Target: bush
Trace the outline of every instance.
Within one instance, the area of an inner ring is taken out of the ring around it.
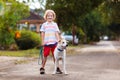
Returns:
[[[31,31],[26,30],[22,30],[24,31],[21,31],[20,36],[20,38],[15,38],[16,44],[18,45],[19,49],[24,50],[30,49],[35,47],[39,45],[40,43],[40,38],[39,34],[36,33]]]
[[[8,30],[0,29],[0,50],[3,49],[1,50],[5,50],[9,49],[10,45],[14,43],[15,42],[14,39],[14,35],[13,34],[15,33],[11,32],[7,31]]]

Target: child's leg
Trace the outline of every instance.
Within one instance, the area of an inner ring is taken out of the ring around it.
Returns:
[[[48,46],[44,46],[43,54],[44,58],[43,59],[42,66],[44,69],[47,59],[48,54],[49,56],[50,51],[50,47]]]
[[[40,69],[40,74],[44,74],[45,73],[45,69],[44,69],[47,59],[48,54],[49,56],[50,51],[50,47],[46,46],[48,47],[44,46],[44,50],[43,54],[44,58],[43,57],[42,65]]]
[[[54,53],[54,51],[56,47],[56,45],[51,48],[53,59],[54,63],[55,62]]]
[[[46,58],[45,56],[42,62],[42,68],[44,68],[47,60],[47,56]]]
[[[40,69],[40,74],[45,74],[45,69],[44,69],[47,59],[47,57],[44,57],[42,61],[42,65]]]

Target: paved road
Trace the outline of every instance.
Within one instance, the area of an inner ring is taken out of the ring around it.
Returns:
[[[92,45],[81,49],[77,48],[76,51],[77,53],[73,55],[67,55],[67,70],[69,74],[68,75],[60,74],[54,75],[50,74],[53,72],[53,62],[50,56],[46,65],[46,74],[44,75],[40,75],[39,72],[39,67],[40,67],[37,63],[37,61],[33,61],[30,63],[24,64],[14,65],[11,67],[3,69],[0,69],[0,80],[120,80],[120,53],[117,51],[120,50],[120,43],[118,42],[104,41],[100,41],[102,42],[97,43],[97,45]]]

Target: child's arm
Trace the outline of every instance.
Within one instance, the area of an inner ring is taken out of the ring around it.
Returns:
[[[41,32],[41,44],[43,47],[44,43],[44,39],[45,33],[43,32]]]

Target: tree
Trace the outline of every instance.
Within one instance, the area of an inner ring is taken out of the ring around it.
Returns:
[[[103,19],[102,20],[105,25],[108,25],[112,23],[112,22],[119,23],[120,23],[120,12],[119,14],[120,6],[120,2],[115,2],[118,0],[110,0],[112,1],[109,0],[108,1],[104,1],[99,7],[99,11],[101,14]]]
[[[7,48],[5,47],[7,47],[14,42],[14,32],[17,28],[16,25],[19,20],[29,15],[29,10],[28,6],[26,6],[22,3],[18,3],[18,2],[11,0],[7,0],[9,1],[2,1],[4,5],[3,8],[4,6],[4,12],[3,10],[4,14],[0,16],[0,22],[1,20],[0,25],[0,46]]]
[[[116,2],[112,2],[111,4],[112,12],[112,22],[119,23],[120,23],[120,11],[119,13],[120,7],[120,2],[114,3]]]
[[[99,41],[100,40],[99,37],[100,36],[105,32],[107,32],[104,30],[106,30],[104,26],[102,24],[101,18],[102,20],[101,16],[102,17],[98,10],[98,8],[96,8],[96,9],[87,14],[84,18],[79,20],[80,24],[82,29],[85,34],[85,38],[84,43],[86,43],[92,41]]]
[[[119,31],[120,33],[120,29],[118,25],[120,24],[120,11],[119,13],[120,7],[120,2],[117,0],[110,0],[112,1],[108,0],[110,1],[106,1],[102,3],[99,7],[99,12],[101,13],[102,17],[102,21],[103,25],[107,27],[108,25],[108,30],[109,28],[111,32],[112,30],[113,34],[114,32],[116,36],[119,37],[120,37],[119,35],[120,35]]]
[[[57,19],[56,20],[61,29],[64,31],[68,30],[73,32],[73,36],[77,33],[74,31],[79,31],[79,29],[83,29],[82,30],[88,39],[93,40],[94,36],[95,33],[98,37],[105,34],[109,34],[110,33],[107,26],[108,26],[112,23],[120,24],[120,14],[119,12],[120,8],[120,4],[119,0],[83,0],[85,1],[81,0],[74,1],[72,0],[47,0],[46,9],[53,9],[55,11],[57,15]],[[77,30],[75,30],[74,26],[78,27],[77,28]],[[97,12],[96,10],[97,8]],[[117,29],[119,29],[118,27]],[[72,29],[74,30],[71,30]]]
[[[74,35],[76,34],[74,26],[77,26],[77,30],[78,29],[80,25],[79,20],[79,19],[84,17],[85,15],[93,10],[97,7],[99,7],[97,6],[103,2],[103,0],[75,0],[77,1],[71,0],[47,0],[46,9],[52,9],[56,12],[57,16],[57,20],[56,20],[58,24],[63,31],[69,30],[72,31],[73,35],[73,43],[74,41]],[[71,30],[72,29],[74,30]]]
[[[92,10],[98,6],[103,0],[83,0],[85,1],[81,0],[76,0],[78,1],[70,0],[47,0],[46,9],[51,9],[55,10],[55,11],[57,15],[57,22],[58,24],[63,26],[62,29],[65,30],[71,29],[71,28],[73,24],[77,26],[79,26],[78,20],[80,20],[78,19],[85,15]]]

